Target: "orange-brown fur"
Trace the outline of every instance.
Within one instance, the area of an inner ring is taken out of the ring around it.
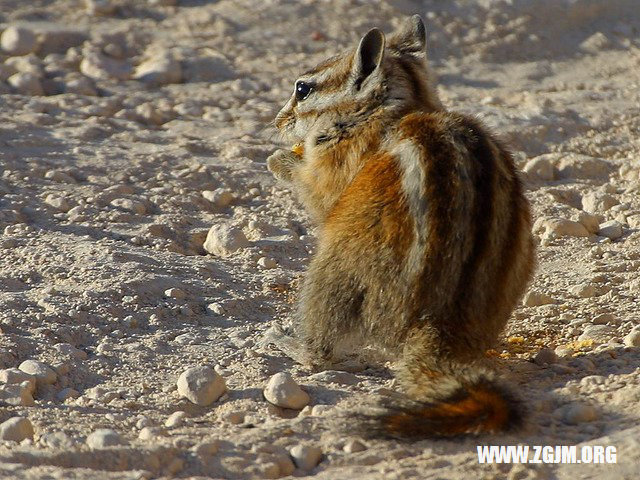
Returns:
[[[511,155],[501,142],[476,120],[444,109],[438,98],[426,61],[424,27],[419,17],[413,17],[388,40],[375,28],[363,37],[358,48],[328,60],[299,77],[294,95],[276,117],[276,126],[293,141],[305,143],[302,155],[280,150],[268,159],[269,168],[277,178],[290,183],[318,226],[318,249],[310,265],[300,296],[297,315],[297,332],[307,351],[306,362],[316,367],[331,366],[344,339],[356,339],[400,355],[397,377],[411,404],[388,406],[378,422],[385,434],[397,436],[444,436],[505,430],[518,424],[521,415],[518,401],[489,373],[474,363],[496,342],[532,273],[534,261],[530,214]]]

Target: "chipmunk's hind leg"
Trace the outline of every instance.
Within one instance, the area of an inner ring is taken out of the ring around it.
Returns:
[[[297,313],[299,334],[307,350],[308,364],[315,369],[321,369],[329,367],[335,363],[336,348],[347,338],[358,331],[361,324],[361,311],[364,298],[364,290],[356,278],[343,271],[338,257],[321,252],[312,261],[302,289]]]

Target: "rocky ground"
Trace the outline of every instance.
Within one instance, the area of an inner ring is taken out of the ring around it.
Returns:
[[[636,0],[390,1],[200,0],[0,0],[0,369],[0,478],[269,478],[313,476],[326,479],[359,478],[636,478],[640,466],[640,308],[640,15]],[[496,365],[528,401],[531,411],[528,429],[515,435],[475,439],[406,443],[358,438],[348,418],[354,407],[388,394],[393,385],[388,363],[349,372],[310,373],[261,340],[268,328],[286,323],[298,283],[313,248],[314,228],[289,191],[273,182],[265,167],[265,157],[280,145],[270,121],[289,94],[297,73],[349,45],[373,25],[390,32],[406,15],[420,12],[428,24],[429,52],[446,106],[480,116],[513,145],[534,207],[540,264],[531,289],[514,315],[504,339],[493,353]],[[477,444],[570,445],[617,445],[617,465],[478,465]]]

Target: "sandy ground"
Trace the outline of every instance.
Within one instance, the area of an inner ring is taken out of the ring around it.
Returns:
[[[0,0],[0,30],[23,26],[3,36],[0,68],[0,365],[9,384],[0,384],[0,423],[14,417],[26,417],[34,430],[12,442],[6,424],[0,431],[0,478],[268,478],[312,476],[325,479],[594,478],[636,478],[640,470],[640,316],[638,298],[640,294],[640,12],[636,0],[526,0],[428,1],[292,0],[148,1]],[[312,374],[260,340],[269,327],[286,324],[298,283],[314,246],[314,228],[289,191],[275,183],[265,169],[265,157],[280,145],[270,121],[289,94],[297,74],[354,42],[371,26],[392,30],[408,14],[419,13],[427,20],[430,58],[439,77],[441,97],[449,108],[478,115],[512,143],[535,211],[540,264],[530,291],[510,322],[504,341],[494,352],[495,364],[527,400],[531,411],[528,429],[515,435],[412,443],[364,439],[358,450],[349,413],[394,388],[388,363],[350,372]],[[616,465],[479,465],[476,452],[476,445],[616,445]],[[229,391],[209,406],[197,406],[179,395],[175,381],[188,367],[210,365],[224,378]],[[288,371],[310,396],[310,405],[300,413],[268,405],[262,394],[269,377]],[[203,243],[212,225],[227,225],[247,238],[224,256],[205,254]],[[29,384],[10,384],[6,371],[34,359],[49,365],[31,396]],[[299,444],[322,449],[320,464],[295,468],[288,453]],[[102,427],[117,431],[113,446],[103,448],[86,437]]]

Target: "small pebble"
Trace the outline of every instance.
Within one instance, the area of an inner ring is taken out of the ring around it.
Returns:
[[[205,406],[209,405],[220,398],[226,390],[226,385],[224,379],[210,367],[204,366],[197,366],[188,369],[181,374],[177,382],[177,388],[180,396],[188,399],[193,403],[201,406]]]
[[[65,388],[56,394],[56,398],[61,401],[66,401],[67,399],[74,398],[78,398],[80,395],[78,391],[72,388],[68,387],[69,388]]]
[[[590,284],[580,284],[582,285],[577,285],[571,288],[570,291],[573,294],[581,298],[588,298],[596,296],[600,294],[600,290],[597,286]]]
[[[162,436],[166,436],[166,432],[164,429],[156,427],[145,427],[140,430],[138,437],[141,440],[150,440],[154,438]]]
[[[309,403],[310,399],[309,395],[300,388],[289,373],[280,372],[272,376],[269,380],[264,390],[264,395],[267,401],[277,406],[285,408],[300,410]]]
[[[344,446],[343,449],[346,453],[354,453],[363,451],[367,450],[367,448],[363,443],[358,440],[353,439],[348,441],[347,442]]]
[[[244,412],[230,412],[224,416],[224,420],[229,423],[234,425],[238,425],[244,422],[245,414]]]
[[[87,437],[86,442],[89,447],[93,449],[99,449],[107,447],[114,446],[122,445],[125,443],[120,435],[115,431],[111,429],[98,429],[92,433]]]
[[[533,360],[537,365],[549,365],[557,362],[558,358],[555,352],[551,349],[547,348],[543,348],[536,354]]]
[[[178,288],[170,288],[165,291],[164,294],[166,297],[171,298],[178,300],[180,300],[185,299],[187,295],[186,294],[182,289]]]
[[[523,300],[523,304],[528,307],[540,306],[555,303],[554,299],[545,293],[532,290],[528,292],[525,296]]]
[[[227,256],[243,248],[248,246],[248,241],[241,229],[227,225],[219,224],[211,227],[204,242],[203,247],[205,251],[213,255],[222,256]]]
[[[593,421],[599,418],[597,410],[593,406],[580,403],[573,403],[563,408],[564,409],[562,418],[565,423],[572,425]]]
[[[322,457],[322,451],[319,447],[315,446],[296,445],[290,449],[290,454],[296,466],[301,469],[307,471],[311,470],[317,466]]]
[[[73,184],[77,183],[74,177],[63,171],[59,170],[50,170],[45,173],[45,178],[52,180],[59,183],[66,183]]]
[[[187,416],[186,412],[182,411],[176,411],[169,416],[165,422],[165,425],[167,428],[178,427],[184,424],[184,420]]]
[[[64,197],[54,194],[50,194],[44,199],[45,203],[62,212],[68,212],[73,206],[69,201],[69,200]]]
[[[7,79],[7,82],[17,93],[32,96],[40,96],[45,94],[40,79],[32,73],[28,72],[20,72],[13,75]]]
[[[615,220],[611,220],[600,225],[599,228],[598,235],[608,238],[612,240],[616,240],[620,238],[623,234],[623,225],[619,222]]]
[[[219,449],[220,443],[218,440],[211,440],[207,441],[204,441],[194,446],[192,449],[196,454],[196,455],[202,459],[206,459],[216,454]]]
[[[211,202],[220,207],[225,207],[229,205],[235,198],[232,192],[226,189],[219,188],[213,191],[207,190],[202,192],[202,196],[207,200]]]
[[[63,355],[68,356],[75,359],[82,360],[87,359],[88,356],[86,352],[77,348],[69,343],[59,343],[54,345],[54,349]]]
[[[26,55],[35,51],[37,46],[37,39],[35,35],[32,31],[22,27],[16,26],[10,26],[5,29],[0,38],[0,45],[3,51],[10,56],[19,56]]]
[[[265,269],[272,269],[276,267],[277,265],[276,261],[268,257],[261,257],[258,261],[258,265],[264,268]]]
[[[29,419],[22,417],[12,417],[0,424],[0,440],[20,442],[26,439],[32,439],[34,434],[33,426]]]

